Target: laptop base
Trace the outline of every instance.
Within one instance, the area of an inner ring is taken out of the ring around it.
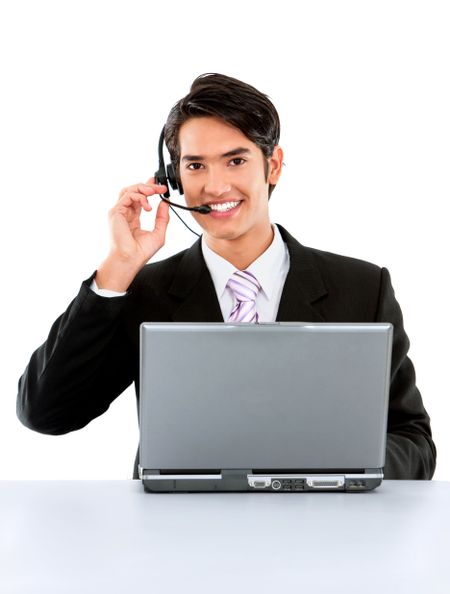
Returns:
[[[177,471],[166,471],[162,473],[154,470],[140,469],[140,477],[147,492],[158,492],[162,493],[175,492],[258,492],[273,493],[288,492],[293,493],[317,491],[328,492],[363,492],[372,490],[381,484],[383,477],[382,469],[369,469],[365,471],[340,471],[314,473],[310,471],[302,472],[256,472],[249,469],[210,471],[206,473],[195,471],[184,473]]]

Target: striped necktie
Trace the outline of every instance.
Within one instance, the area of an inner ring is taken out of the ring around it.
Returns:
[[[230,315],[228,322],[239,322],[258,323],[258,314],[256,311],[256,298],[261,286],[253,274],[245,270],[243,271],[237,270],[230,278],[226,286],[233,292],[236,302]]]

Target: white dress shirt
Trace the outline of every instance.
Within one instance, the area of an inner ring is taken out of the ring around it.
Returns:
[[[253,262],[246,269],[254,275],[262,287],[256,298],[256,309],[260,322],[271,322],[275,321],[285,281],[289,268],[290,261],[287,246],[284,242],[276,225],[272,225],[274,232],[274,237],[270,246]],[[229,279],[237,269],[228,261],[209,248],[203,235],[201,246],[205,261],[212,278],[224,320],[227,321],[235,304],[235,298],[231,290],[225,286]]]
[[[271,322],[275,321],[278,310],[282,292],[290,264],[289,253],[287,248],[276,225],[272,225],[274,236],[272,243],[246,270],[250,271],[257,279],[261,287],[256,299],[256,308],[260,322]],[[208,269],[211,275],[224,320],[227,321],[235,304],[235,298],[232,292],[226,285],[229,279],[237,269],[228,261],[209,248],[203,235],[201,241],[202,252]],[[91,284],[90,288],[99,295],[105,297],[112,297],[123,296],[127,292],[119,292],[106,289],[98,289],[94,279]]]

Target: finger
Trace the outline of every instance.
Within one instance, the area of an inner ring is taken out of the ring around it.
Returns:
[[[134,185],[125,187],[120,191],[118,200],[119,200],[128,192],[134,192],[138,191],[138,185],[140,184],[136,184]]]
[[[145,184],[140,183],[130,186],[126,187],[121,190],[119,194],[119,201],[127,192],[140,192],[146,195],[160,194],[165,193],[168,189],[166,185],[161,184],[147,183]]]
[[[159,234],[164,235],[169,221],[169,205],[165,201],[161,201],[157,209],[155,221],[155,231]]]
[[[111,209],[110,214],[112,216],[119,214],[126,217],[128,221],[140,216],[142,209],[149,212],[153,208],[149,205],[147,197],[139,193],[133,193],[129,192],[118,201],[115,206]]]
[[[149,205],[148,197],[138,192],[127,192],[119,201],[119,205],[127,207],[136,207],[139,205],[146,210],[149,211],[153,208]]]
[[[138,189],[138,191],[148,196],[156,194],[162,194],[166,192],[167,190],[167,186],[162,184],[155,184],[151,185],[143,184],[139,184]]]

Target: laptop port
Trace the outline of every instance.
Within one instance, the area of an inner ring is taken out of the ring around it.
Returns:
[[[350,480],[348,486],[349,488],[354,489],[365,489],[366,486],[365,481],[361,480]]]
[[[257,489],[261,489],[270,488],[271,486],[271,482],[272,482],[270,477],[264,477],[248,476],[248,483],[250,487]]]
[[[306,480],[308,487],[315,489],[337,489],[341,488],[345,485],[345,481],[344,477],[336,476],[323,476],[321,477],[308,477]]]
[[[272,489],[277,490],[279,490],[281,488],[281,484],[279,480],[273,480],[272,483]]]
[[[253,483],[253,487],[258,489],[259,488],[264,488],[266,487],[266,483],[263,481],[256,481]]]

